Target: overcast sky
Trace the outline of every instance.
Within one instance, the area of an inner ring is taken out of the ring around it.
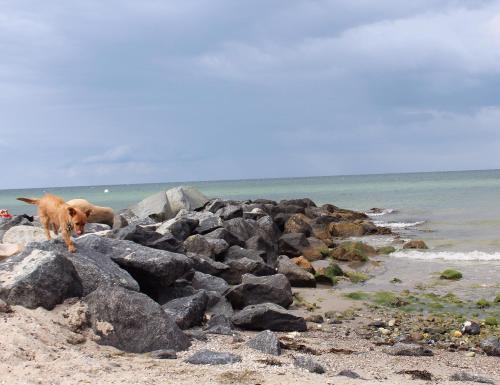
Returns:
[[[180,181],[495,168],[500,168],[500,0],[280,0],[141,0],[0,0],[0,188]]]

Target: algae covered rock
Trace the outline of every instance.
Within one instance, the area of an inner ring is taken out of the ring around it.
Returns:
[[[452,269],[447,269],[443,271],[440,276],[441,279],[454,280],[458,280],[462,278],[462,273],[459,272],[459,271]]]
[[[364,262],[368,261],[369,257],[376,255],[376,251],[373,247],[366,244],[362,242],[345,242],[334,248],[331,255],[335,259],[342,261],[359,261]]]
[[[423,240],[412,240],[408,242],[407,242],[403,245],[403,249],[428,249],[428,247]]]

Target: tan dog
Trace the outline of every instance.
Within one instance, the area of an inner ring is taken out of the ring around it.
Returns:
[[[71,206],[79,209],[83,212],[90,210],[91,214],[88,219],[88,223],[97,223],[106,224],[113,228],[114,220],[114,213],[111,208],[107,207],[96,206],[84,199],[73,199],[65,203]]]
[[[63,199],[51,194],[47,194],[40,199],[24,198],[16,198],[19,200],[31,204],[37,205],[39,217],[41,222],[44,227],[47,238],[51,239],[50,233],[51,225],[56,235],[60,231],[69,251],[73,252],[77,251],[70,235],[73,231],[78,235],[83,234],[85,225],[88,217],[91,213],[91,209],[83,212],[79,209],[66,204]]]

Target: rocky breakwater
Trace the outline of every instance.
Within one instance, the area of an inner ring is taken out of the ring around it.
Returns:
[[[23,230],[24,250],[0,262],[0,299],[11,305],[19,305],[29,308],[43,307],[49,309],[69,298],[77,297],[81,322],[75,329],[90,327],[100,344],[114,346],[125,351],[138,353],[168,349],[177,351],[186,349],[195,333],[185,330],[204,326],[205,333],[231,334],[238,328],[245,330],[306,331],[306,320],[287,308],[293,303],[292,286],[314,287],[319,282],[333,284],[343,273],[337,262],[363,264],[378,251],[360,242],[349,242],[344,238],[373,234],[388,234],[390,230],[375,226],[365,214],[339,208],[330,204],[318,207],[311,199],[238,201],[206,198],[201,192],[189,187],[178,187],[152,196],[117,214],[114,229],[93,225],[95,232],[76,238],[77,253],[68,253],[61,240],[42,241],[36,236],[29,243]],[[15,226],[37,226],[17,218],[3,226],[13,234],[9,239],[15,240]]]

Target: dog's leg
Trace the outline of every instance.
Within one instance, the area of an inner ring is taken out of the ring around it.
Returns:
[[[62,229],[62,237],[65,242],[67,246],[69,251],[73,253],[76,252],[76,248],[71,238],[71,234],[69,233],[67,229]]]
[[[53,230],[56,236],[57,236],[59,232],[59,228],[56,224],[52,223]]]
[[[48,217],[44,216],[40,216],[40,220],[44,228],[46,236],[48,240],[51,240],[50,229],[50,221]]]

